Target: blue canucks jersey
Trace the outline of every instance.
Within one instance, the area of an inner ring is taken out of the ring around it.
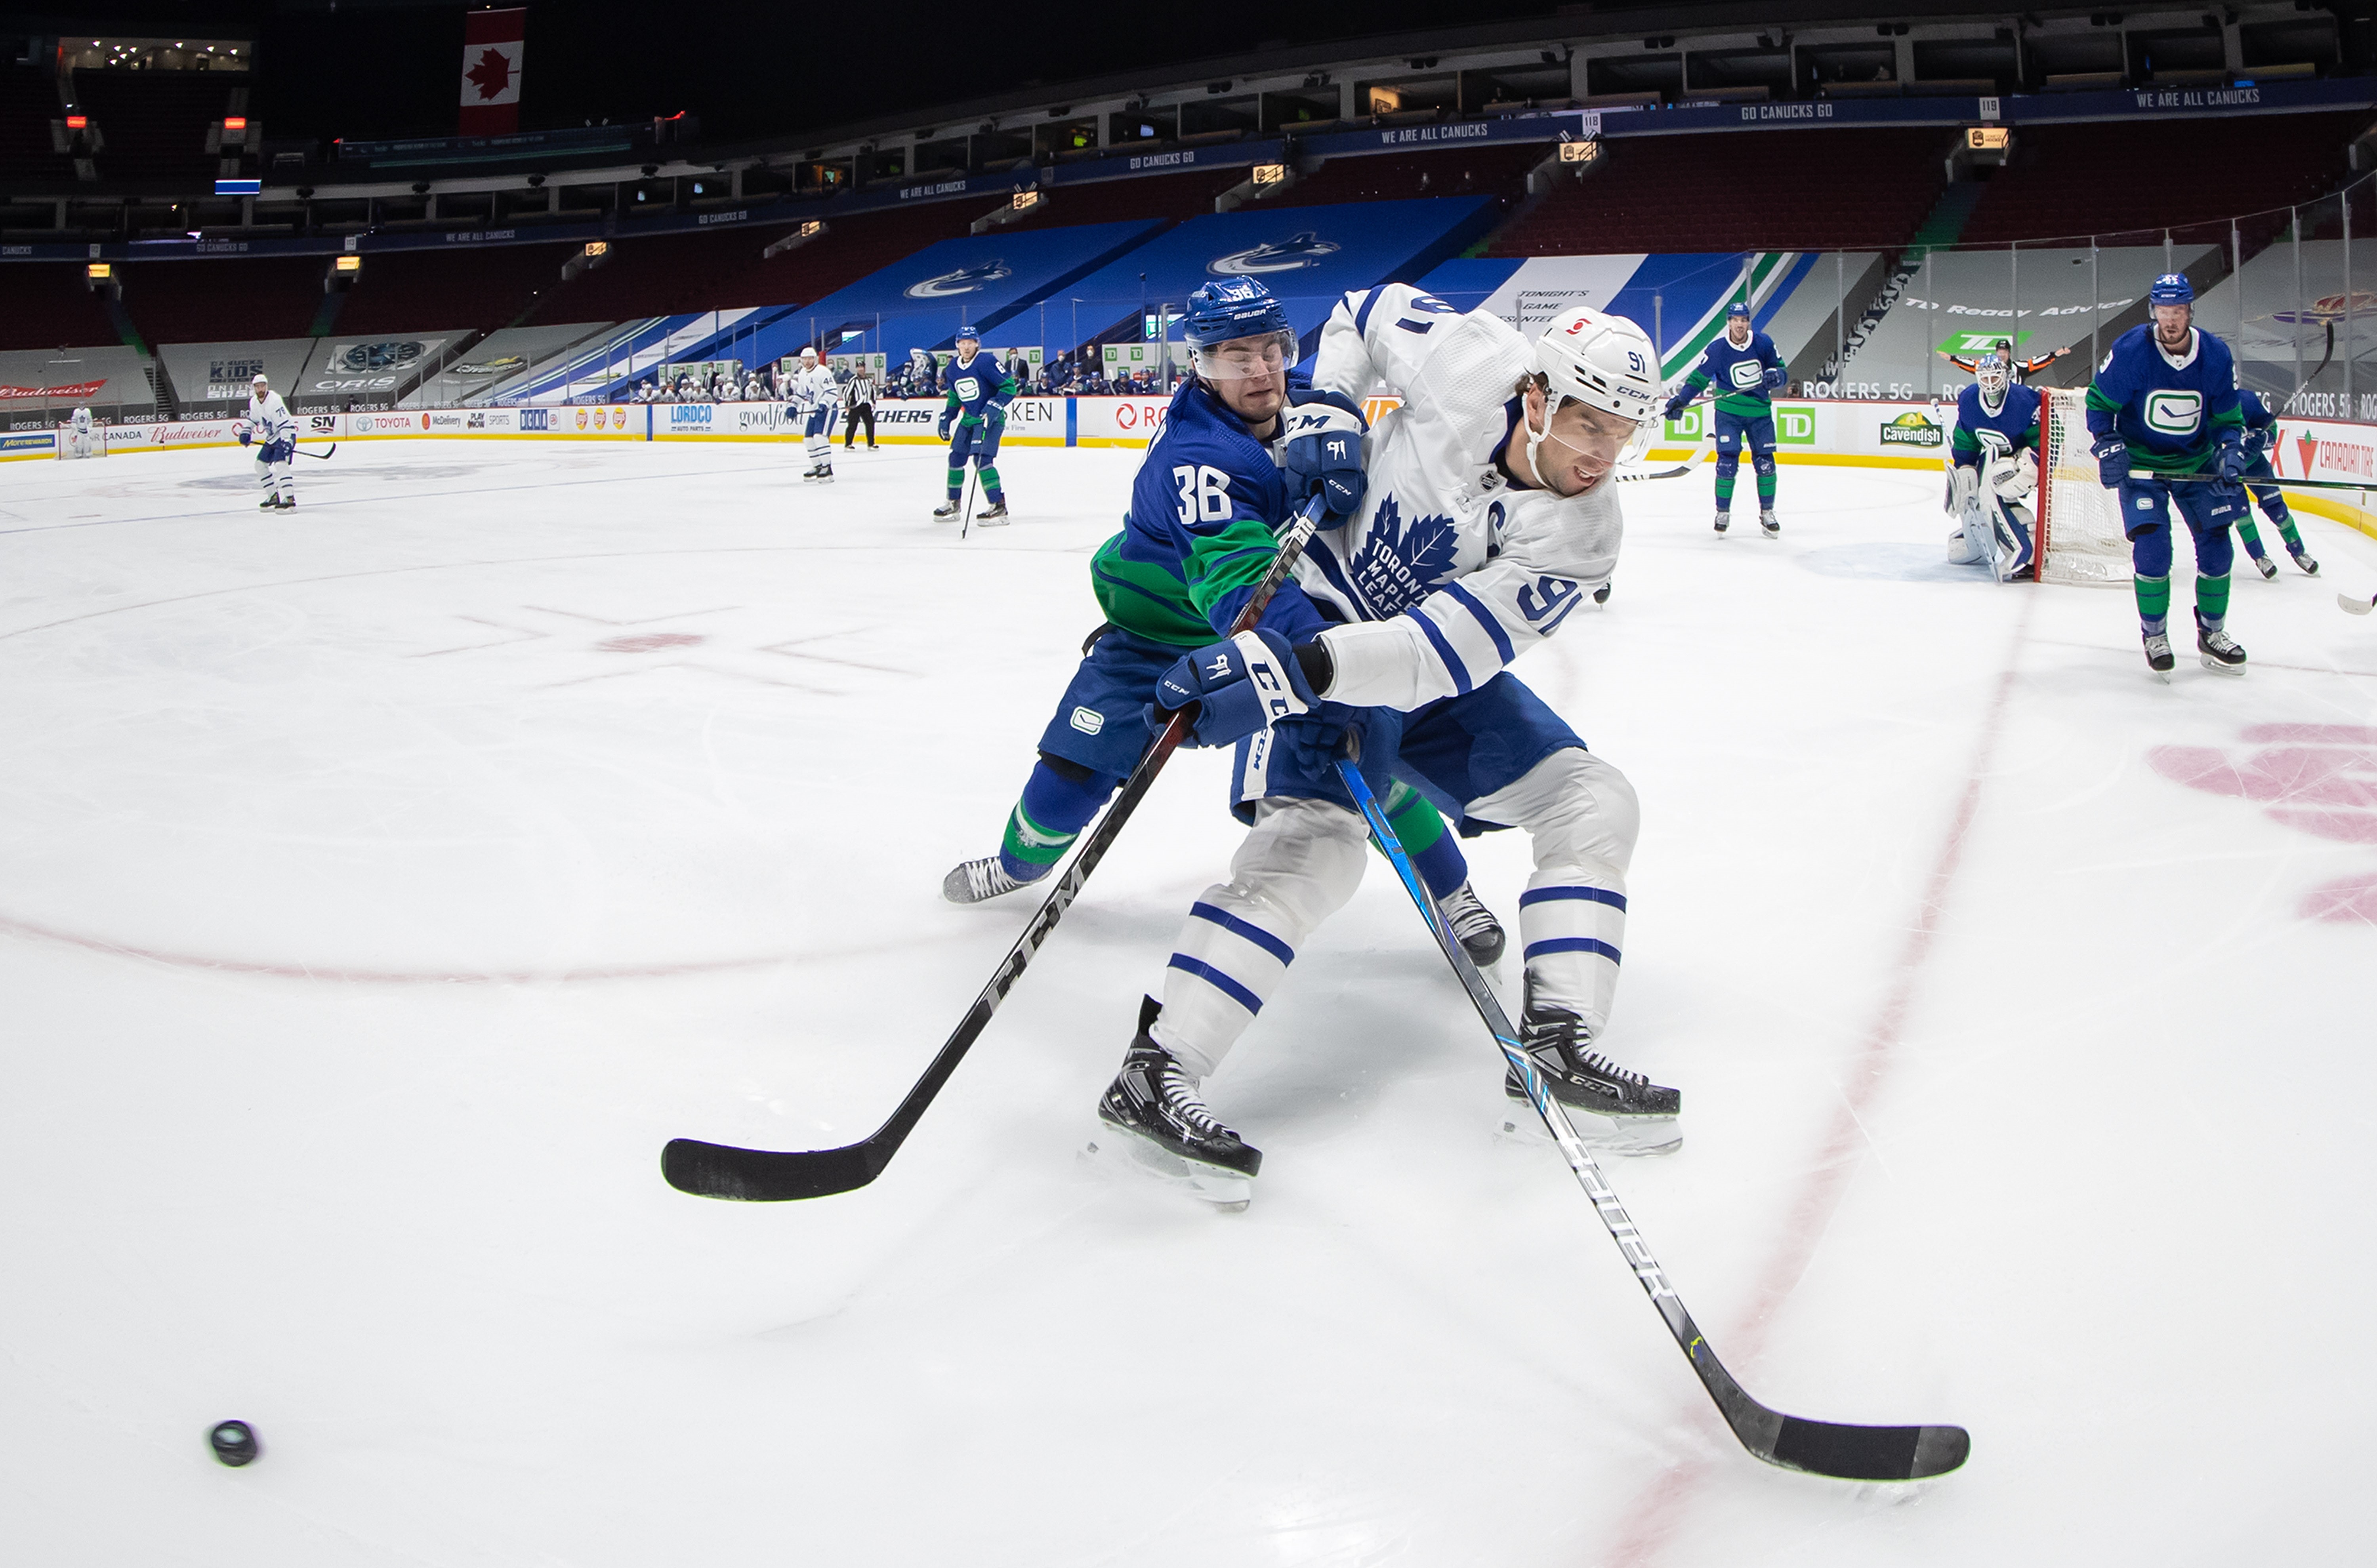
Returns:
[[[1770,336],[1753,329],[1746,344],[1737,348],[1723,332],[1712,340],[1686,381],[1686,389],[1696,394],[1702,386],[1714,386],[1717,393],[1717,410],[1750,421],[1771,416],[1768,369],[1780,373],[1785,368]]]
[[[1093,562],[1093,588],[1109,621],[1153,640],[1190,647],[1202,646],[1228,629],[1277,552],[1274,531],[1292,510],[1286,477],[1264,442],[1193,377],[1177,391],[1134,481],[1124,529],[1102,546]],[[1260,624],[1299,641],[1316,634],[1326,622],[1291,579],[1267,606]],[[1297,386],[1290,391],[1291,404],[1322,396]]]
[[[2225,342],[2200,328],[2192,328],[2187,353],[2174,360],[2156,345],[2152,322],[2123,332],[2099,366],[2086,398],[2088,427],[2095,438],[2116,433],[2126,443],[2132,468],[2156,473],[2192,473],[2205,467],[2220,443],[2239,437],[2243,422],[2232,355]]]
[[[2019,383],[2010,386],[2001,405],[1993,413],[1982,398],[1980,386],[1972,383],[1962,389],[1957,398],[1957,423],[1951,444],[1953,459],[1958,466],[1979,467],[1988,456],[2010,455],[2025,448],[2036,449],[2039,445],[2041,393]]]
[[[994,353],[980,350],[972,360],[962,362],[953,356],[943,368],[942,387],[949,399],[948,408],[970,422],[980,421],[986,410],[1002,410],[1016,394],[1015,384]]]

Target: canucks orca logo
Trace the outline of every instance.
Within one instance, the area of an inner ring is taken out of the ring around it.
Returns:
[[[1209,272],[1224,276],[1248,276],[1289,271],[1318,265],[1322,258],[1342,249],[1337,244],[1319,239],[1315,232],[1306,231],[1282,242],[1268,243],[1216,258],[1208,264]]]
[[[1443,515],[1421,517],[1404,526],[1397,500],[1392,493],[1380,502],[1362,546],[1348,564],[1352,586],[1378,617],[1399,613],[1451,576],[1458,538],[1451,517]]]
[[[353,344],[337,352],[324,368],[328,372],[364,373],[388,370],[411,364],[422,356],[424,345],[417,341],[385,341]]]
[[[947,298],[980,291],[1012,275],[1012,268],[1002,260],[994,259],[974,266],[957,268],[909,286],[904,291],[906,297],[921,299]]]

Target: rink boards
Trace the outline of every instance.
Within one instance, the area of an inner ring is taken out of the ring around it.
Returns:
[[[776,402],[587,405],[299,414],[301,442],[470,438],[629,442],[799,442],[806,419]],[[1945,401],[1785,400],[1774,405],[1778,463],[1927,469],[1942,465],[1953,427],[1953,407]],[[1164,424],[1169,398],[1018,398],[1009,407],[1003,446],[1145,447]],[[2377,422],[2283,419],[2270,454],[2279,478],[2377,484]],[[237,445],[235,421],[217,419],[108,425],[101,431],[108,455]],[[941,445],[936,432],[946,404],[938,399],[896,399],[875,404],[876,441],[884,445]],[[1645,457],[1657,466],[1708,458],[1709,403],[1699,403],[1662,423]],[[54,433],[18,432],[0,439],[0,460],[57,457],[67,439],[63,428]],[[2370,513],[2329,493],[2289,493],[2295,505],[2377,534]],[[1392,395],[1368,398],[1365,411],[1375,422],[1398,405]],[[842,440],[843,419],[838,409],[828,418],[828,438]]]

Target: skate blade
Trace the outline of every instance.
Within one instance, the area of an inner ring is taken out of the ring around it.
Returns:
[[[1562,1104],[1581,1142],[1597,1152],[1634,1156],[1654,1156],[1675,1152],[1683,1142],[1678,1118],[1668,1116],[1635,1116],[1613,1117]],[[1552,1143],[1551,1133],[1528,1101],[1511,1101],[1503,1115],[1499,1131],[1503,1136],[1534,1142]]]
[[[1242,1212],[1248,1206],[1253,1192],[1253,1180],[1236,1171],[1186,1159],[1150,1142],[1101,1123],[1084,1150],[1084,1157],[1122,1164],[1227,1213]]]
[[[2231,678],[2242,678],[2246,672],[2246,666],[2241,663],[2233,665],[2226,663],[2208,654],[2200,654],[2200,660],[2204,667],[2212,672]]]

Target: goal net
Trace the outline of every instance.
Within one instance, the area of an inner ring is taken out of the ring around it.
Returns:
[[[2041,430],[2042,452],[2036,547],[2037,581],[2108,587],[2127,583],[2132,576],[2130,550],[2122,529],[2119,493],[2102,486],[2085,417],[2085,388],[2049,388],[2042,392]]]
[[[56,430],[56,455],[61,460],[104,457],[107,453],[106,426],[94,421],[87,426],[78,427],[71,423],[61,423]]]

